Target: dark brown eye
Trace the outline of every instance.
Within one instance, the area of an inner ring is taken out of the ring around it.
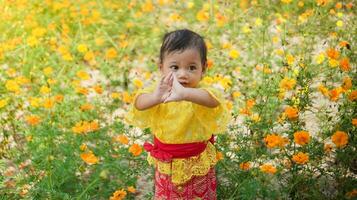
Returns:
[[[197,69],[196,66],[190,66],[190,70],[192,71]]]
[[[174,65],[170,66],[170,69],[175,70],[179,69],[178,68],[178,66],[177,65]]]

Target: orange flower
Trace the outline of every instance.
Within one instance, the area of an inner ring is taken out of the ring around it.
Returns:
[[[212,68],[213,64],[213,61],[209,59],[207,61],[207,69],[208,69]]]
[[[308,132],[304,131],[298,131],[294,133],[294,139],[295,143],[296,143],[300,145],[304,145],[308,143],[310,138],[310,136]]]
[[[246,106],[249,110],[250,109],[256,104],[254,99],[249,99],[248,101],[247,99]]]
[[[341,148],[345,147],[348,142],[348,134],[344,133],[346,132],[340,131],[336,131],[332,136],[331,138],[333,143],[337,146],[335,147]]]
[[[281,136],[276,134],[270,134],[268,135],[263,139],[266,144],[267,147],[270,148],[279,147],[283,147],[287,142],[287,140]]]
[[[300,164],[306,164],[309,160],[309,158],[308,154],[300,152],[298,153],[294,155],[293,155],[292,159],[295,163]]]
[[[350,90],[348,89],[352,88],[352,81],[350,77],[346,76],[345,78],[344,76],[342,87],[344,90]]]
[[[338,59],[340,55],[338,51],[333,48],[329,48],[326,52],[329,58],[330,57],[332,59]]]
[[[94,108],[93,105],[92,105],[88,103],[81,105],[80,109],[83,111],[90,110],[92,110]]]
[[[250,162],[248,161],[249,162],[244,162],[240,163],[239,167],[240,165],[240,169],[245,170],[249,170],[251,166],[250,167]]]
[[[350,66],[349,59],[348,58],[344,58],[340,60],[340,68],[344,71],[348,71],[352,68]]]
[[[222,152],[217,151],[216,154],[216,159],[217,161],[225,159],[224,158],[224,156]]]
[[[58,103],[62,102],[64,97],[63,95],[56,95],[54,98],[54,100]]]
[[[331,101],[336,101],[340,98],[339,97],[343,90],[341,87],[338,87],[329,91],[329,96]]]
[[[324,150],[326,153],[330,153],[332,150],[332,145],[327,143],[327,144],[324,145]]]
[[[350,44],[346,41],[342,41],[339,43],[340,47],[348,47],[349,45]]]
[[[38,116],[34,115],[30,115],[32,116],[27,116],[26,119],[26,121],[29,125],[34,126],[40,123],[41,120]]]
[[[110,198],[110,200],[121,200],[125,198],[127,194],[127,192],[122,189],[120,190],[116,190]]]
[[[114,139],[116,142],[120,142],[120,143],[125,145],[129,143],[129,140],[127,136],[121,134],[121,135],[116,136]]]
[[[84,95],[88,95],[89,91],[87,88],[81,87],[76,87],[75,90],[76,88],[76,92]]]
[[[273,165],[269,164],[262,164],[264,165],[260,166],[260,170],[263,172],[273,174],[275,174],[277,170]]]
[[[93,151],[90,151],[86,153],[81,153],[80,156],[81,157],[83,161],[90,165],[95,164],[99,162],[99,159],[91,152]]]
[[[136,191],[136,189],[132,186],[128,186],[130,187],[127,187],[128,192],[133,193],[137,192]]]
[[[324,96],[328,96],[329,95],[329,91],[328,90],[324,85],[320,84],[318,88],[318,89]]]
[[[357,98],[357,90],[353,90],[348,97],[349,100],[352,101],[356,100]]]
[[[99,85],[95,85],[93,88],[96,93],[98,94],[102,94],[103,92],[103,90],[101,86]]]
[[[346,193],[346,196],[350,199],[357,196],[357,189],[353,189],[352,191]]]
[[[298,109],[290,106],[288,106],[285,110],[285,112],[284,112],[287,117],[292,120],[297,118],[298,116]]]
[[[142,153],[142,149],[139,144],[134,143],[131,147],[130,145],[129,152],[133,154],[133,156],[138,156]]]
[[[355,119],[352,119],[352,125],[356,126],[357,128],[357,118],[353,118]]]

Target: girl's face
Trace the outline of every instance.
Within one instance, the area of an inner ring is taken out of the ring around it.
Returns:
[[[195,49],[187,49],[181,52],[177,51],[172,52],[169,54],[165,54],[163,60],[159,65],[162,75],[166,75],[172,71],[181,85],[185,87],[195,88],[198,84],[202,77],[203,73],[203,68],[199,52]]]

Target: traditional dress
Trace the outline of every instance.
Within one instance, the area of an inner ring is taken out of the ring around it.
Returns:
[[[195,199],[197,198],[211,200],[216,198],[216,180],[214,167],[217,161],[216,156],[216,150],[213,144],[213,134],[218,134],[223,133],[226,129],[231,117],[226,105],[224,98],[220,92],[214,88],[199,84],[198,88],[204,89],[221,104],[214,108],[207,107],[187,101],[171,102],[164,104],[159,104],[143,111],[139,111],[132,105],[125,119],[128,123],[141,128],[150,128],[154,136],[153,145],[149,143],[144,144],[144,148],[149,152],[147,160],[151,165],[155,166],[155,199]],[[149,87],[138,91],[134,98],[134,102],[139,94],[146,93],[150,93],[155,89],[158,81]]]

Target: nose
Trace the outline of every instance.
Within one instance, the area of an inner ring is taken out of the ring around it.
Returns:
[[[177,78],[180,79],[187,79],[188,77],[188,73],[185,71],[187,70],[181,69],[177,71]]]

